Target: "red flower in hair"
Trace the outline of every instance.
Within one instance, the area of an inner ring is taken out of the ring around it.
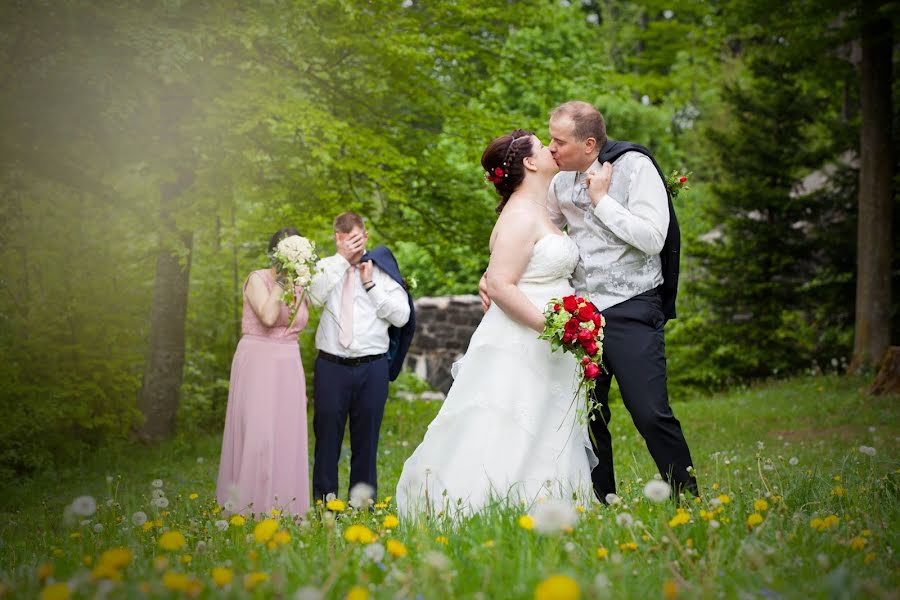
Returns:
[[[491,171],[486,172],[486,179],[492,183],[497,184],[501,182],[505,174],[504,170],[500,167],[496,167]]]

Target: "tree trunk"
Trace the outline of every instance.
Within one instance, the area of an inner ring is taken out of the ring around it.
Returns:
[[[856,372],[876,367],[890,343],[891,273],[891,216],[893,163],[891,135],[892,28],[890,20],[881,17],[865,22],[862,32],[862,58],[860,67],[861,103],[858,247],[857,283],[854,349],[849,371]],[[864,14],[877,15],[877,3],[864,2],[868,9]]]
[[[179,126],[191,111],[191,97],[177,86],[172,86],[161,99],[159,119],[162,148],[170,154],[176,173],[175,180],[162,183],[160,187],[160,238],[152,302],[149,351],[138,406],[145,418],[137,434],[147,441],[168,437],[174,432],[182,382],[185,353],[186,320],[193,236],[192,232],[179,229],[175,217],[184,193],[193,183],[194,173],[189,164],[190,156],[185,156]]]
[[[193,233],[178,231],[169,209],[172,203],[189,184],[193,177],[189,174],[182,174],[178,181],[161,185],[161,215],[162,227],[160,247],[157,259],[151,314],[149,355],[146,363],[143,384],[138,405],[145,419],[138,433],[145,440],[157,440],[170,436],[174,431],[182,381],[185,355],[185,332]]]
[[[900,346],[891,346],[885,354],[880,369],[876,378],[868,393],[873,395],[900,394]]]

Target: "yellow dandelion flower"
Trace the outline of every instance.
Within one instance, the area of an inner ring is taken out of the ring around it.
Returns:
[[[212,509],[211,513],[214,515],[218,514],[222,509],[223,508],[217,505]]]
[[[391,502],[392,498],[392,496],[386,496],[383,500],[384,502],[389,504]]]
[[[847,489],[842,486],[837,486],[832,489],[832,495],[836,496],[837,497],[843,497],[846,495]]]
[[[40,596],[41,600],[66,600],[72,595],[67,582],[60,582],[59,583],[55,583],[43,588]]]
[[[702,501],[703,500],[699,497],[694,497],[693,502],[696,504],[700,504]]]
[[[70,534],[70,538],[73,539],[80,539],[82,536],[80,532],[74,532]]]
[[[836,515],[832,514],[825,517],[824,522],[825,529],[834,527],[838,525],[841,519]]]
[[[122,577],[120,571],[111,565],[100,563],[91,572],[91,576],[94,581],[97,581],[102,579],[106,579],[114,581],[119,581]]]
[[[360,586],[355,586],[349,590],[344,600],[368,600],[369,596],[368,590],[364,587]]]
[[[529,515],[523,515],[518,518],[518,524],[522,529],[530,530],[534,528],[534,519]]]
[[[233,580],[234,575],[231,569],[224,567],[216,567],[212,569],[211,576],[215,585],[219,587],[223,587],[230,584]]]
[[[570,577],[563,575],[554,575],[544,580],[535,588],[534,597],[535,600],[578,600],[582,594],[576,581]]]
[[[230,520],[230,524],[236,527],[243,527],[246,523],[246,518],[240,515],[233,515]]]
[[[869,564],[875,560],[877,555],[873,552],[869,552],[871,553],[867,553],[864,557],[864,562],[865,564]]]
[[[713,483],[712,486],[712,490],[716,491],[717,490],[719,489],[719,484],[717,483]]]
[[[64,555],[64,553],[61,549],[57,548],[52,548],[52,553],[54,557],[60,557]]]
[[[864,529],[863,531],[862,529],[861,535],[864,537],[868,537],[871,535],[871,531],[868,529]]]
[[[153,521],[153,525],[158,529],[163,527],[164,526],[164,522],[161,518],[157,518],[157,519]],[[167,514],[169,513],[165,513],[163,514]]]
[[[492,539],[488,539],[490,540],[486,540],[483,544],[483,547],[488,548],[493,548],[495,545],[495,541]]]
[[[84,555],[82,559],[83,564],[86,566],[91,566],[93,563],[93,556],[89,555]]]
[[[376,534],[370,529],[363,525],[355,524],[347,528],[344,532],[344,537],[346,541],[364,544],[369,544],[375,541],[377,538]]]
[[[382,509],[380,510],[386,509],[388,505],[386,503],[380,502],[375,504],[374,503],[374,508],[377,509]]]
[[[154,527],[154,523],[151,521],[147,521],[143,523],[142,528],[144,532],[150,531]]]
[[[399,526],[399,521],[397,517],[393,515],[389,515],[384,518],[383,525],[386,529],[391,529],[395,528]]]
[[[699,512],[700,517],[705,520],[708,521],[713,519],[715,515],[715,513],[701,509]]]
[[[823,528],[824,520],[818,517],[816,517],[810,520],[810,527],[816,530],[821,531]]]
[[[447,545],[448,545],[449,541],[447,537],[443,536],[437,536],[435,539],[436,542],[440,544]]]
[[[120,569],[129,565],[133,558],[133,553],[130,549],[122,547],[116,547],[108,550],[102,553],[99,559],[100,564],[108,565],[116,569]]]
[[[162,582],[165,587],[171,590],[185,592],[189,591],[190,585],[190,580],[189,576],[183,573],[177,573],[172,571],[168,571],[163,575]]]
[[[271,508],[270,515],[271,517],[276,518],[281,515],[281,511],[273,508],[272,510]]]
[[[186,545],[186,540],[184,535],[177,531],[167,531],[161,535],[158,542],[160,547],[168,551],[176,551]]]
[[[770,507],[767,501],[763,499],[757,499],[754,503],[754,510],[758,512],[763,512],[765,511]]]
[[[272,539],[278,545],[282,546],[290,542],[291,536],[288,532],[283,530],[278,530],[274,535]]]
[[[598,547],[596,551],[597,557],[600,559],[605,559],[608,557],[609,553],[608,549],[604,547]]]
[[[576,510],[580,513],[584,513],[585,511],[585,507],[580,505],[576,507]]]
[[[721,504],[729,504],[731,501],[730,497],[726,494],[722,494],[717,497],[717,498]]]
[[[685,545],[689,548],[693,548],[694,546],[694,542],[692,538],[688,538],[685,543]]]
[[[192,561],[192,556],[188,554],[187,554],[180,556],[180,561],[181,563],[186,565],[191,563]]]
[[[277,521],[273,519],[266,519],[256,524],[254,528],[253,536],[256,543],[264,543],[269,541],[280,526]]]
[[[189,496],[189,499],[193,501],[193,500],[197,500],[199,498],[199,494],[195,493],[191,493]]]
[[[677,583],[673,580],[666,580],[663,585],[663,596],[668,600],[672,600],[678,596],[678,587]]]
[[[401,542],[394,539],[387,540],[386,549],[392,556],[399,558],[406,556],[408,553],[406,546]]]
[[[346,509],[346,505],[343,501],[338,499],[334,499],[327,502],[326,507],[329,511],[336,512],[342,512]]]
[[[686,524],[690,522],[690,516],[687,512],[679,511],[669,522],[669,526],[674,528],[680,525]]]
[[[638,545],[633,541],[627,542],[619,544],[620,550],[625,551],[635,551],[638,549]]]
[[[266,544],[267,549],[272,550],[276,548],[277,548],[277,543],[273,540],[268,541]]]
[[[854,550],[861,550],[865,547],[867,540],[862,537],[855,537],[850,540],[850,547]]]
[[[268,573],[258,572],[252,572],[245,575],[243,581],[244,587],[247,591],[255,589],[259,584],[266,582],[269,578]]]
[[[37,568],[37,573],[38,579],[42,581],[48,578],[53,575],[54,571],[54,566],[50,563],[43,563]]]
[[[834,482],[835,481],[840,482],[842,479],[840,475],[837,475],[833,477]]]
[[[755,526],[761,524],[764,520],[761,514],[757,513],[753,513],[748,516],[746,521],[748,528],[752,529]]]

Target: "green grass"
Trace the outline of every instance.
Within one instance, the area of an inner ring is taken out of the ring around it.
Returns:
[[[0,596],[34,597],[52,581],[69,582],[74,597],[94,597],[99,590],[115,597],[182,595],[165,587],[185,585],[202,597],[292,597],[302,586],[313,586],[330,598],[342,598],[357,585],[376,598],[413,597],[530,598],[543,580],[558,573],[573,578],[583,597],[686,598],[824,598],[897,597],[898,565],[891,546],[897,545],[900,520],[897,397],[867,397],[860,392],[867,382],[855,378],[821,377],[775,382],[674,406],[691,447],[703,497],[699,503],[685,503],[690,523],[669,525],[677,510],[672,503],[654,504],[642,497],[643,486],[655,473],[647,451],[621,404],[614,404],[612,425],[622,504],[614,507],[588,506],[571,531],[545,536],[518,526],[521,509],[499,507],[457,525],[441,521],[389,530],[381,525],[393,507],[329,518],[320,507],[303,525],[280,521],[291,541],[272,550],[249,539],[255,522],[218,531],[213,494],[221,436],[185,437],[157,447],[132,446],[108,449],[68,467],[9,487],[0,498]],[[380,497],[391,495],[401,468],[440,406],[436,403],[391,400],[386,411],[380,450]],[[363,545],[346,541],[342,535],[352,523],[364,523],[379,536],[378,545],[400,540],[408,554],[371,561]],[[162,529],[131,526],[131,515],[140,509],[186,537],[186,548],[169,553],[158,546]],[[113,547],[128,547],[134,555],[129,565],[112,571],[122,579],[111,584],[91,575],[103,551]],[[78,495],[95,497],[100,508],[89,524],[64,524],[63,509]],[[161,479],[170,505],[162,516],[150,504],[153,479]],[[209,574],[214,567],[226,567],[235,574],[232,585],[218,589]],[[243,577],[254,572],[267,573],[268,579],[247,591]],[[809,523],[835,514],[837,524],[819,532]],[[631,525],[617,524],[617,516],[627,512],[634,518]],[[746,518],[757,512],[763,521],[750,529]],[[346,485],[348,460],[342,459],[342,485]],[[862,445],[877,449],[873,457],[859,451]],[[756,500],[767,500],[767,510],[754,509]],[[715,499],[723,493],[731,501],[717,506]],[[171,576],[185,573],[190,584]]]

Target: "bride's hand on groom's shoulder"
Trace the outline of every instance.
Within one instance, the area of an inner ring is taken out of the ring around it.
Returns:
[[[598,171],[589,171],[586,175],[586,182],[588,194],[593,205],[596,206],[601,199],[608,193],[610,185],[612,173],[612,164],[605,161]]]

